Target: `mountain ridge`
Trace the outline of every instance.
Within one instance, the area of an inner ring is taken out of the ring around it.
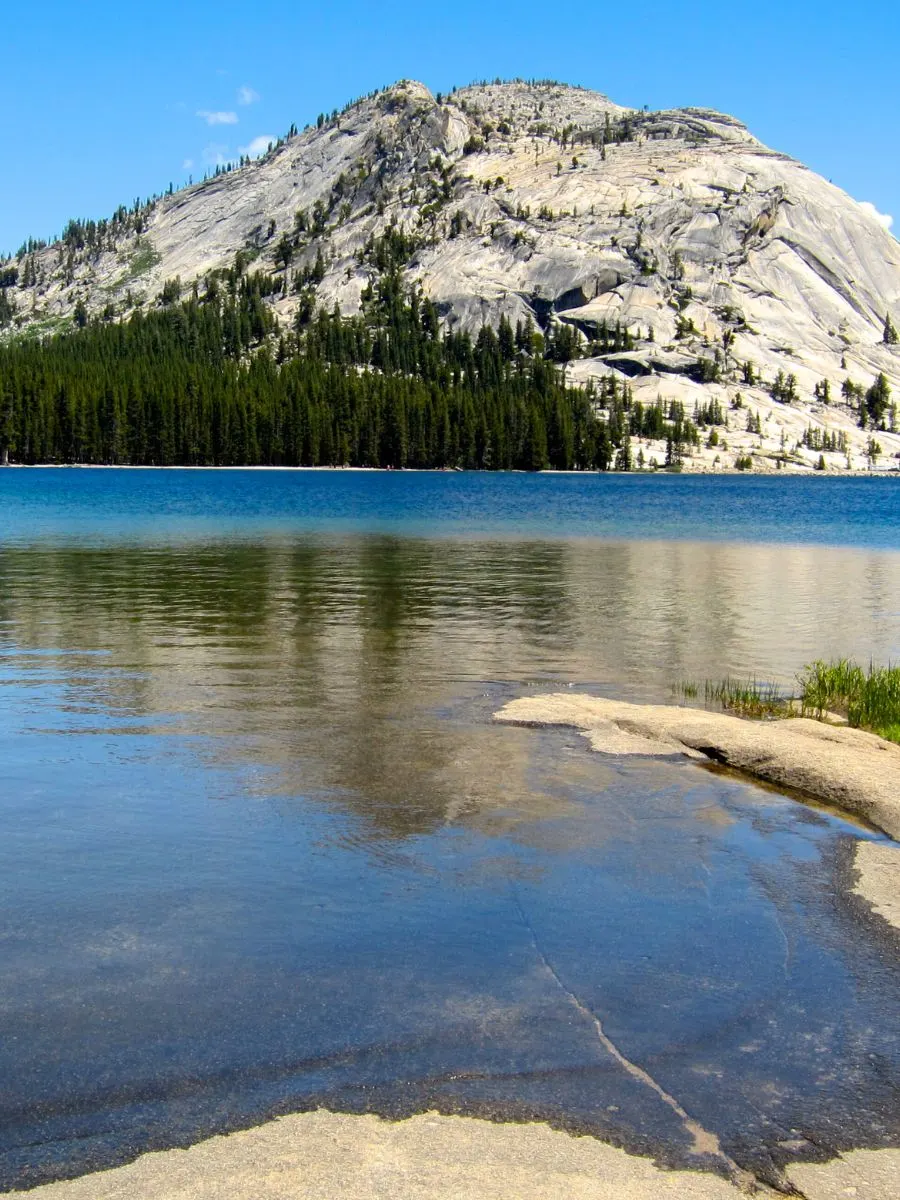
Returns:
[[[884,340],[900,305],[900,246],[863,206],[789,156],[765,147],[736,117],[697,107],[649,112],[629,109],[594,91],[548,82],[477,83],[443,98],[416,81],[402,81],[276,143],[265,156],[100,223],[72,222],[59,242],[0,263],[9,313],[6,332],[43,336],[88,319],[119,320],[172,300],[232,265],[236,255],[279,278],[280,288],[267,299],[280,326],[291,329],[310,307],[359,312],[389,240],[393,262],[408,283],[417,281],[449,329],[533,323],[577,385],[615,373],[643,404],[676,400],[692,412],[718,404],[725,416],[682,463],[687,469],[727,469],[750,456],[756,469],[858,469],[896,466],[900,445],[887,403],[877,435],[859,425],[867,393],[883,374],[889,390],[900,389],[900,351]],[[665,447],[656,438],[638,438],[633,453],[661,466]]]

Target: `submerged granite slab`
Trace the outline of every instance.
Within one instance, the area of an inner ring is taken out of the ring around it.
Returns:
[[[508,703],[495,716],[496,720],[521,724],[570,726],[582,730],[595,750],[608,753],[698,754],[780,787],[796,790],[857,815],[900,841],[900,747],[864,730],[829,725],[805,718],[753,722],[727,714],[677,706],[641,705],[579,694],[563,693],[519,698]]]

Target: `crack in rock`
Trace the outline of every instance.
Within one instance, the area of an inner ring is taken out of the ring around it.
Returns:
[[[650,1089],[676,1114],[691,1139],[691,1153],[700,1156],[711,1156],[719,1160],[726,1168],[730,1179],[742,1190],[749,1193],[759,1191],[760,1183],[752,1173],[739,1166],[722,1148],[718,1136],[692,1117],[682,1106],[657,1080],[638,1064],[629,1059],[607,1035],[599,1018],[563,981],[541,946],[535,930],[522,905],[518,894],[513,892],[514,901],[522,923],[528,932],[538,957],[557,987],[584,1018],[591,1023],[601,1044],[608,1054],[634,1079]]]

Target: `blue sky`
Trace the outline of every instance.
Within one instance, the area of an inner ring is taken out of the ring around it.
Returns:
[[[779,5],[668,0],[617,6],[471,2],[310,4],[270,0],[238,5],[225,0],[157,0],[149,4],[9,0],[2,15],[4,61],[0,79],[0,251],[14,250],[27,235],[49,236],[73,216],[106,216],[120,203],[199,177],[208,166],[345,102],[400,77],[419,78],[437,92],[481,77],[550,77],[602,90],[619,103],[656,108],[691,104],[715,107],[740,117],[764,141],[799,158],[883,214],[896,214],[895,235],[900,227],[900,4],[877,0],[847,5],[828,0],[785,0]]]

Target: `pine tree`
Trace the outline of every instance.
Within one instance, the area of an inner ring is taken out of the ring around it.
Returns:
[[[275,252],[275,261],[279,265],[286,271],[291,264],[293,257],[295,247],[293,241],[287,234],[283,234],[276,247]]]
[[[898,344],[898,333],[892,321],[889,313],[885,315],[882,342],[886,345],[894,345]]]
[[[889,411],[891,392],[889,382],[884,374],[880,373],[865,394],[865,411],[875,428],[884,428],[885,414]]]
[[[515,337],[510,323],[507,317],[503,315],[500,320],[498,330],[499,352],[504,361],[509,362],[513,361],[515,357],[516,346]]]

